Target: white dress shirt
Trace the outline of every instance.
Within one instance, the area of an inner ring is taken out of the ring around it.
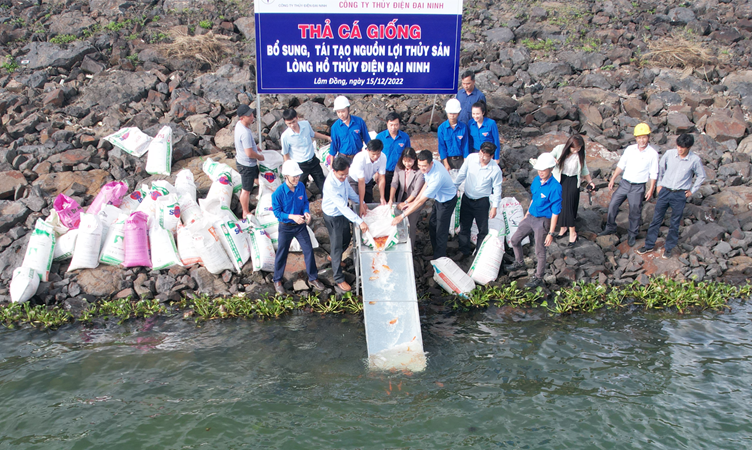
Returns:
[[[658,153],[653,147],[649,145],[642,151],[639,150],[637,145],[635,144],[626,148],[617,165],[618,168],[622,169],[622,179],[634,184],[646,183],[649,179],[656,180],[658,175],[659,162]]]

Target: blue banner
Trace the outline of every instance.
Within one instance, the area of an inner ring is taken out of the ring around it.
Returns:
[[[258,12],[261,1],[257,0],[256,27],[258,93],[265,94],[300,93],[367,94],[453,94],[457,92],[462,14],[427,14],[375,14],[371,12],[360,14],[344,13],[300,13]],[[338,2],[339,5],[367,5],[369,2]],[[452,3],[452,12],[457,12],[456,1]],[[413,2],[426,10],[426,4]],[[397,5],[397,2],[382,2],[387,5]],[[283,7],[284,2],[274,6]]]

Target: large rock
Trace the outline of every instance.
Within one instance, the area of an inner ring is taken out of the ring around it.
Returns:
[[[27,184],[27,181],[22,173],[16,170],[12,171],[0,172],[0,199],[13,199],[15,193],[18,188]]]
[[[572,68],[568,63],[560,62],[535,62],[530,64],[529,63],[528,72],[532,78],[538,81],[557,76],[572,74]]]
[[[676,134],[680,134],[688,132],[694,128],[694,124],[689,120],[685,114],[678,112],[669,112],[667,119],[667,126],[670,132]]]
[[[14,270],[22,265],[25,254],[28,239],[18,239],[10,244],[0,255],[0,279],[9,281],[11,278]],[[8,230],[2,227],[2,220],[0,217],[0,231],[4,232]],[[2,212],[2,206],[0,206],[0,212]]]
[[[328,132],[329,128],[337,119],[337,115],[330,108],[326,108],[323,104],[312,101],[307,101],[295,109],[299,117],[309,121],[314,131],[323,132]]]
[[[34,41],[27,45],[24,49],[29,52],[22,58],[29,62],[25,67],[31,70],[35,70],[50,67],[60,67],[70,69],[75,64],[83,59],[85,55],[96,52],[96,48],[86,41],[77,41],[62,47],[59,45],[46,42],[38,42]]]
[[[691,9],[684,7],[679,7],[670,9],[668,15],[670,21],[672,25],[685,25],[696,19],[695,18],[695,14]]]
[[[250,93],[252,89],[251,73],[248,66],[242,68],[236,65],[231,64],[227,64],[219,68],[216,73],[205,74],[195,79],[195,84],[203,90],[203,97],[211,102],[220,104],[227,110],[236,109],[239,105],[238,94],[245,93]]]
[[[81,31],[97,23],[87,15],[85,15],[80,11],[72,10],[55,16],[54,20],[49,21],[50,25],[49,30],[52,34],[71,34],[76,35]]]
[[[723,80],[723,84],[728,88],[728,92],[740,96],[744,105],[748,108],[752,107],[752,70],[745,70],[736,72],[729,75]]]
[[[102,265],[93,269],[84,269],[79,272],[77,279],[77,283],[80,287],[83,294],[91,295],[97,297],[102,297],[109,296],[118,292],[121,288],[121,277],[123,272],[122,268],[115,266]]]
[[[154,89],[159,80],[156,76],[144,71],[135,72],[121,71],[115,71],[111,72],[104,72],[94,77],[91,82],[85,89],[84,93],[80,99],[80,103],[87,107],[98,105],[105,107],[138,101],[145,97],[150,89]]]
[[[112,16],[122,14],[128,9],[134,6],[134,2],[131,0],[89,0],[89,8],[91,12],[97,12],[108,16]]]
[[[511,61],[514,68],[519,67],[529,62],[531,57],[529,52],[526,47],[514,47],[510,48],[509,47],[505,48],[502,48],[499,53],[499,62],[507,61]]]
[[[0,200],[0,232],[5,232],[26,220],[31,212],[22,202],[18,202],[6,200]]]
[[[578,51],[562,51],[556,57],[561,61],[568,63],[575,71],[594,70],[601,68],[606,58],[603,54],[597,52],[589,53]]]
[[[229,151],[234,150],[234,124],[217,131],[214,137],[214,143],[220,150]]]
[[[752,135],[750,135],[743,139],[739,144],[737,148],[737,152],[744,153],[750,155],[752,155]]]
[[[723,190],[706,198],[703,202],[703,206],[715,207],[716,208],[729,207],[737,214],[748,211],[748,205],[752,203],[752,187],[743,185],[741,186],[728,186],[723,188]]]
[[[196,281],[197,285],[196,292],[201,294],[216,295],[229,295],[229,289],[226,283],[222,279],[221,277],[212,275],[205,267],[194,267],[190,272],[191,277]]]
[[[506,43],[514,40],[515,36],[511,29],[504,27],[499,27],[484,32],[488,42],[499,43]]]
[[[166,11],[174,10],[179,12],[192,10],[211,11],[216,9],[214,0],[165,0],[162,9]]]
[[[87,187],[86,195],[96,195],[111,175],[106,171],[98,169],[82,172],[60,172],[41,175],[32,184],[39,187],[49,195],[54,197],[70,188],[75,182]]]
[[[235,27],[239,30],[246,40],[251,41],[255,41],[255,22],[253,17],[239,17],[234,23]]]
[[[620,157],[619,153],[610,151],[600,144],[591,140],[585,136],[586,156],[586,162],[591,173],[598,170],[604,173],[610,173],[612,169],[617,163]],[[548,152],[552,151],[555,146],[565,143],[570,135],[560,132],[555,133],[549,133],[535,138],[530,141],[531,144],[541,148],[542,151]]]
[[[709,223],[697,222],[686,229],[684,233],[684,240],[691,245],[696,246],[700,246],[710,242],[715,242],[721,239],[726,231],[724,227],[715,223]]]
[[[727,110],[716,110],[707,120],[705,126],[705,132],[712,138],[719,142],[723,142],[732,139],[738,142],[746,133],[746,122],[741,118]]]

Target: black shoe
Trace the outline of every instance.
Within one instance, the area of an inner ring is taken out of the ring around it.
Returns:
[[[528,288],[532,289],[543,286],[544,284],[543,280],[540,278],[533,276],[525,285],[525,287]]]
[[[326,289],[324,285],[320,280],[316,279],[317,280],[308,281],[312,288],[318,291],[322,291]]]
[[[605,228],[602,232],[598,233],[598,236],[605,236],[614,234],[613,232],[606,229]]]
[[[629,247],[634,247],[636,243],[636,237],[630,235],[628,238],[628,243]]]
[[[505,271],[508,273],[514,272],[520,270],[526,269],[526,264],[525,266],[524,262],[519,262],[515,261],[515,262],[509,265],[504,266]]]
[[[274,282],[274,287],[277,294],[284,295],[286,294],[286,292],[281,282]]]
[[[575,238],[575,240],[573,241],[568,242],[568,247],[573,247],[577,244],[579,237],[579,235],[578,234]]]
[[[673,249],[667,250],[664,247],[664,250],[661,255],[661,258],[664,259],[669,259],[671,258]]]
[[[636,249],[636,253],[641,255],[644,254],[649,253],[653,251],[653,247],[649,248],[645,246],[644,246],[637,250]]]

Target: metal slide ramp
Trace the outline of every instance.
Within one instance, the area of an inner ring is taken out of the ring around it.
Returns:
[[[356,271],[360,284],[356,283],[356,293],[362,288],[365,327],[369,358],[370,369],[422,371],[426,367],[426,358],[423,349],[411,244],[408,231],[408,222],[406,218],[398,226],[398,243],[385,251],[377,251],[364,244],[359,227],[355,226],[354,259]],[[380,205],[369,204],[369,209]]]

